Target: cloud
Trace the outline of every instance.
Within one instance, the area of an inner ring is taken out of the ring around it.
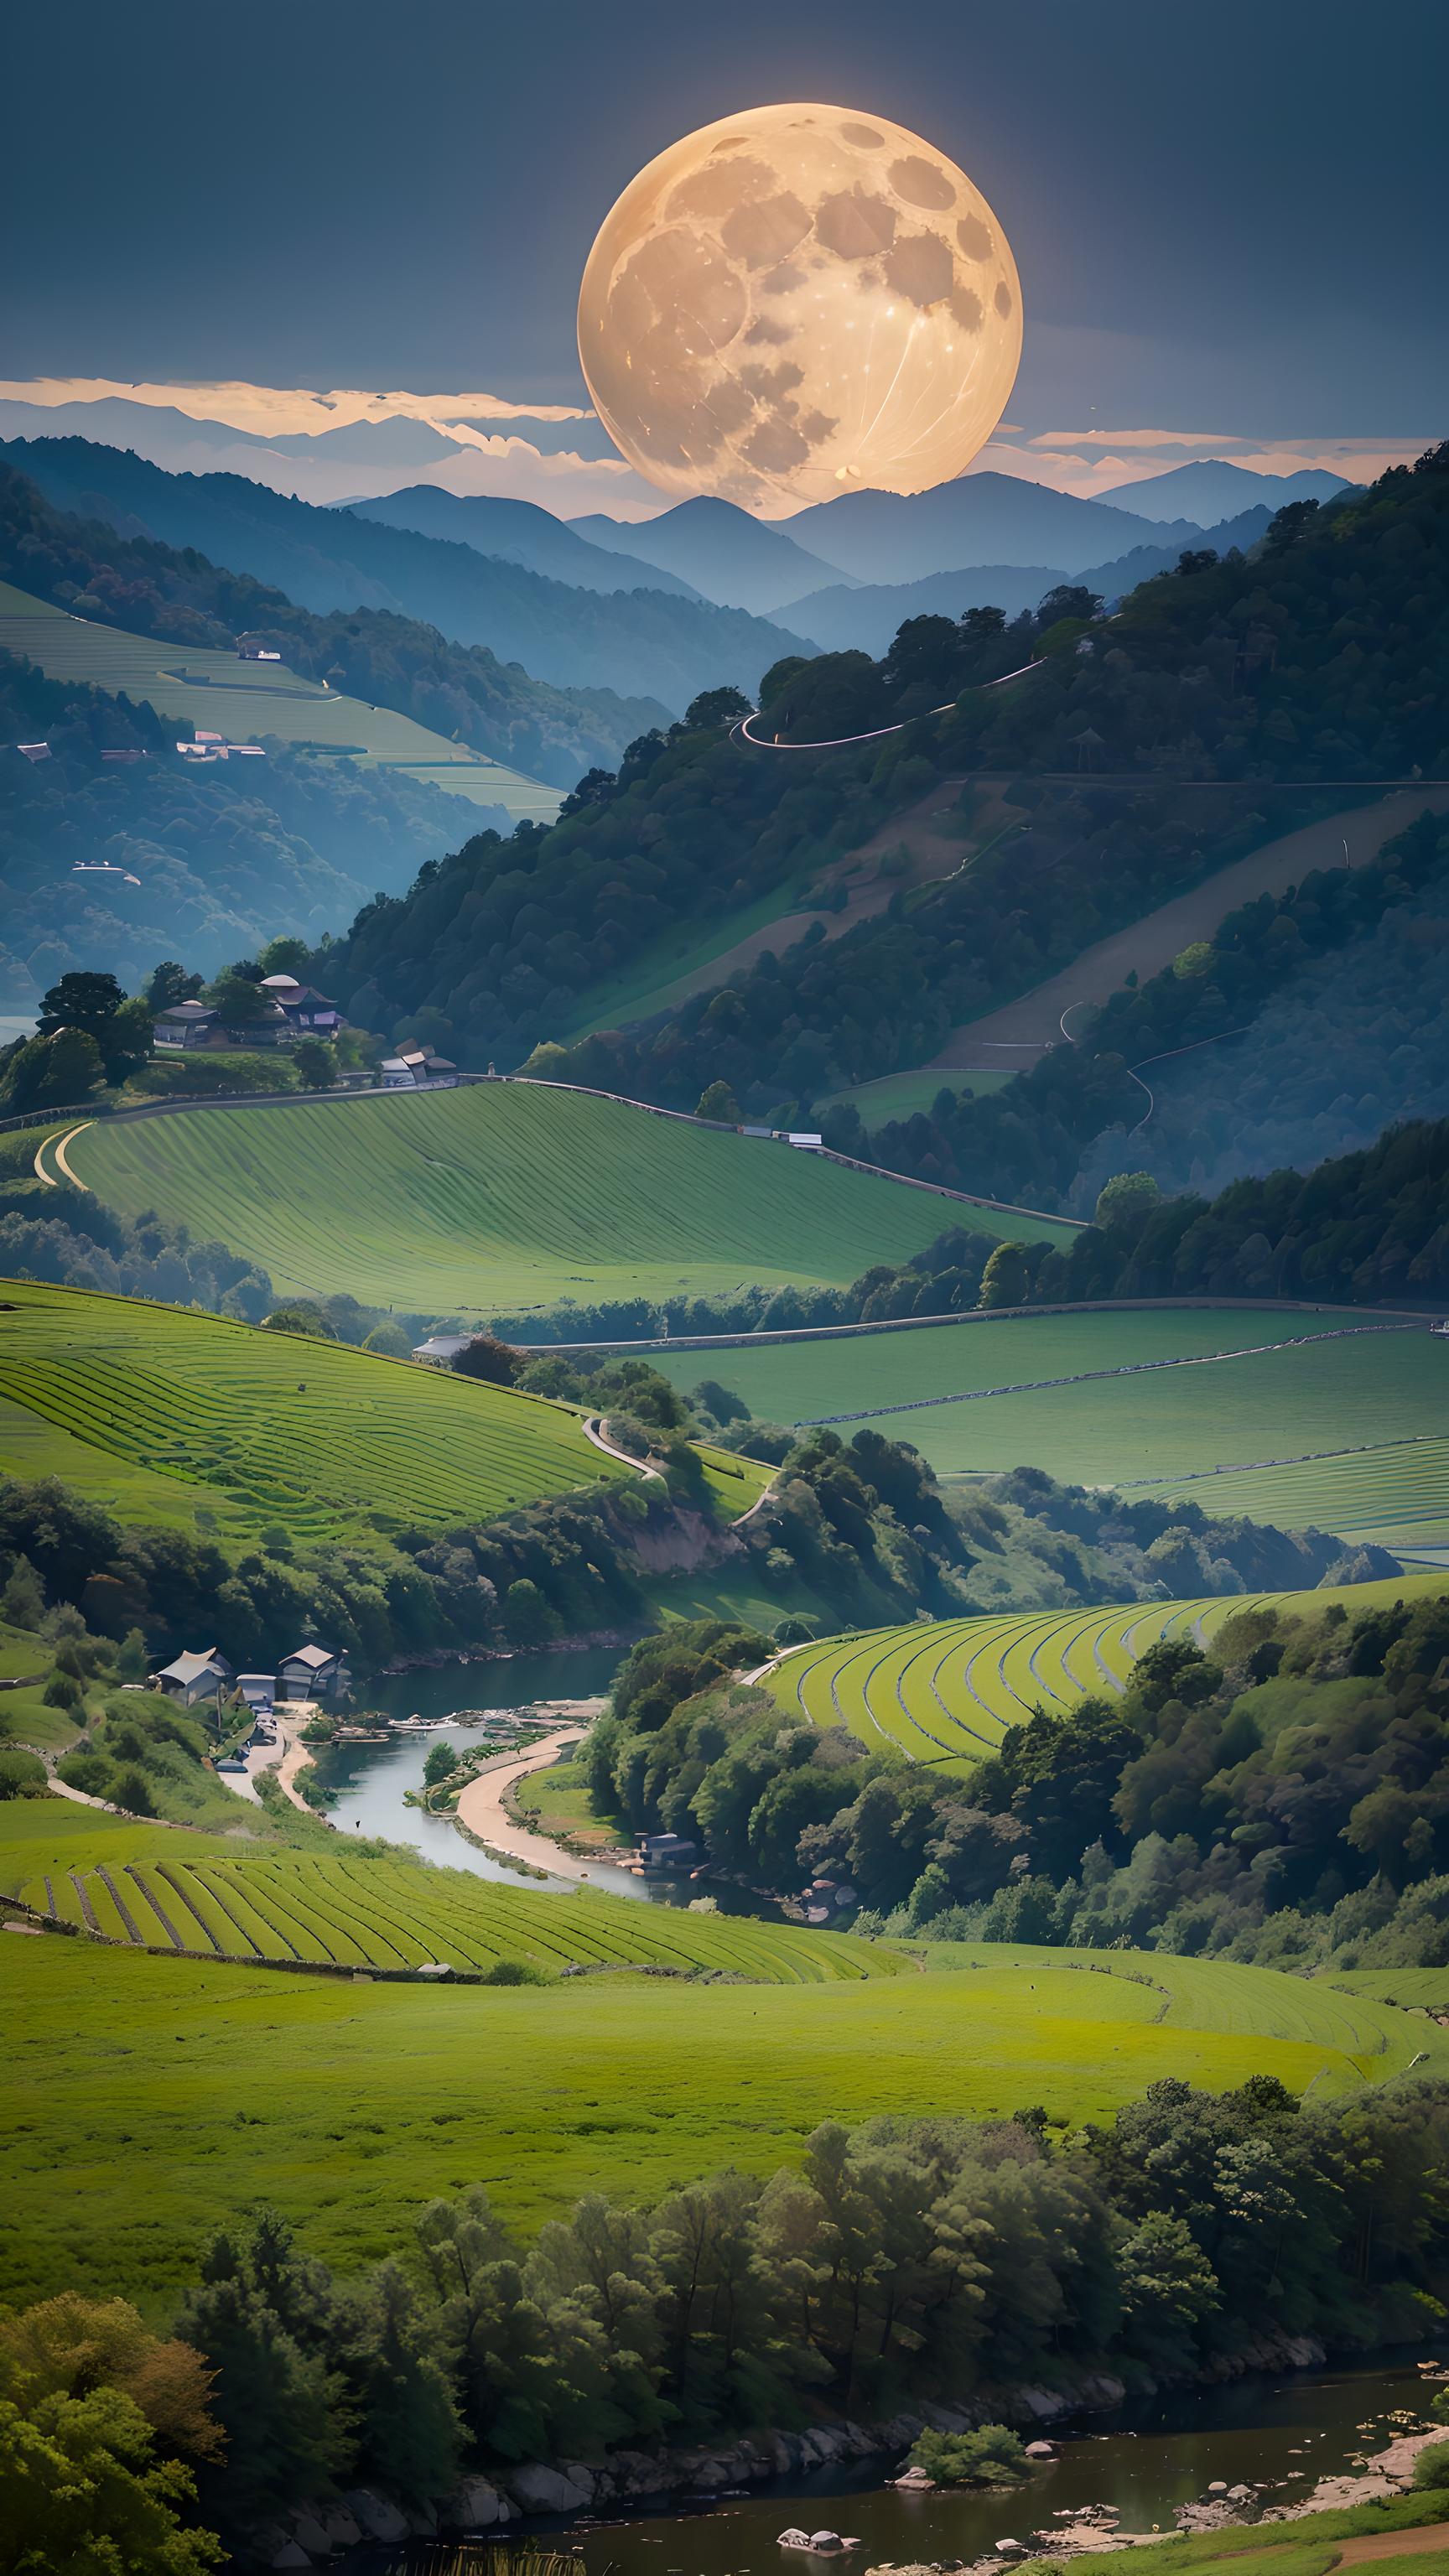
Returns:
[[[377,496],[418,481],[463,495],[489,494],[534,502],[565,518],[600,510],[622,520],[648,519],[668,504],[617,455],[592,410],[574,406],[511,401],[488,393],[286,389],[241,382],[160,384],[72,378],[0,383],[0,405],[19,402],[40,412],[66,410],[66,432],[84,435],[76,406],[125,404],[125,430],[98,418],[95,434],[109,443],[119,437],[171,470],[234,472],[315,502]],[[1431,437],[1257,439],[1245,433],[1136,427],[1029,430],[1003,421],[970,470],[1000,472],[1085,497],[1103,494],[1189,461],[1222,459],[1274,476],[1316,468],[1363,482],[1422,453]],[[388,424],[423,423],[447,440],[449,451],[429,461],[387,452]],[[329,455],[326,434],[359,424],[377,430],[366,457]],[[187,440],[176,416],[198,424],[219,424],[239,434],[236,443]],[[268,441],[319,440],[315,453],[273,450]],[[160,415],[152,432],[143,417],[148,409]]]
[[[1264,440],[1223,430],[1198,432],[1144,428],[1053,430],[1007,436],[1005,423],[977,458],[972,471],[995,470],[1089,498],[1189,462],[1220,459],[1263,474],[1285,476],[1306,470],[1328,471],[1353,482],[1370,481],[1392,466],[1413,461],[1432,442],[1429,436],[1348,439],[1312,436]]]
[[[25,406],[24,433],[43,434],[43,415],[56,412],[58,430],[130,447],[171,471],[235,473],[316,503],[377,496],[424,480],[463,495],[486,494],[531,501],[565,518],[599,510],[626,521],[652,516],[665,506],[659,494],[619,457],[593,411],[569,405],[516,403],[476,390],[439,394],[271,388],[243,382],[175,384],[72,378],[0,382],[0,428],[6,404]],[[389,454],[388,428],[421,423],[447,442],[447,452],[423,463],[402,438]],[[236,442],[187,436],[183,422],[237,432]],[[332,435],[358,426],[371,433],[365,451]],[[315,452],[290,443],[316,440]],[[85,417],[96,406],[94,431]],[[286,453],[269,445],[288,440]],[[331,454],[328,440],[347,452]]]

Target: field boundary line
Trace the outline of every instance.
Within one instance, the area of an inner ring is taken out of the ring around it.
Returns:
[[[529,1343],[519,1346],[538,1353],[585,1351],[626,1354],[646,1351],[751,1349],[833,1338],[901,1332],[949,1326],[994,1324],[1037,1317],[1060,1318],[1099,1313],[1192,1312],[1305,1313],[1323,1315],[1344,1315],[1430,1325],[1439,1320],[1438,1310],[1356,1306],[1327,1301],[1192,1296],[1104,1300],[967,1310],[935,1315],[917,1315],[837,1325],[803,1326],[763,1331],[691,1336],[658,1336],[641,1340]]]
[[[1383,1454],[1394,1450],[1421,1445],[1438,1445],[1445,1435],[1437,1433],[1420,1433],[1382,1442],[1368,1443],[1321,1452],[1303,1453],[1286,1457],[1227,1463],[1203,1470],[1187,1471],[1175,1476],[1117,1480],[1117,1490],[1158,1489],[1232,1474],[1261,1472],[1274,1468],[1329,1461],[1341,1458]],[[1312,1340],[1329,1337],[1312,1336]]]
[[[902,1401],[829,1416],[798,1420],[793,1429],[821,1427],[1020,1393],[1052,1390],[1075,1384],[1103,1381],[1176,1368],[1208,1366],[1261,1355],[1281,1354],[1340,1339],[1415,1331],[1421,1328],[1407,1321],[1352,1326],[1325,1333],[1295,1337],[1285,1342],[1246,1346],[1242,1349],[1186,1355],[1127,1364],[1038,1381],[1029,1381]]]

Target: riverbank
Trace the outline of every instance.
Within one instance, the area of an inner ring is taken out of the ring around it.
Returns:
[[[459,1794],[453,1814],[458,1827],[487,1851],[569,1881],[589,1881],[591,1868],[561,1845],[521,1824],[508,1810],[506,1797],[525,1777],[554,1763],[584,1739],[588,1726],[571,1721],[535,1742],[523,1753],[504,1753],[482,1765]]]

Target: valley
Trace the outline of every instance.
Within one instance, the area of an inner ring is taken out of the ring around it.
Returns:
[[[984,2576],[1161,2543],[1163,2568],[1312,2576],[1402,2553],[1449,2574],[1449,1390],[1449,445],[1378,432],[1433,417],[1436,62],[1427,27],[1179,26],[915,24],[884,37],[849,0],[821,27],[485,20],[450,0],[405,22],[301,12],[219,50],[196,30],[66,28],[62,154],[35,109],[58,73],[18,29],[17,200],[47,222],[12,263],[17,355],[0,395],[0,1913],[8,2047],[0,2121],[0,2576],[658,2576],[758,2576],[797,2549],[863,2576]]]

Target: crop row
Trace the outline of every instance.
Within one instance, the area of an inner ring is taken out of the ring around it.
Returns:
[[[869,1743],[884,1739],[917,1761],[943,1766],[974,1763],[996,1749],[1006,1729],[1037,1707],[1063,1711],[1088,1693],[1121,1693],[1135,1658],[1161,1639],[1188,1636],[1203,1644],[1224,1619],[1252,1605],[1239,1595],[1206,1600],[965,1619],[838,1639],[785,1658],[770,1677],[776,1696],[820,1726],[843,1725]]]
[[[230,1957],[398,1970],[436,1962],[476,1970],[512,1959],[557,1969],[572,1965],[647,1965],[713,1970],[771,1983],[814,1983],[894,1973],[896,1958],[827,1935],[621,1903],[597,1895],[543,1896],[393,1863],[329,1858],[266,1861],[148,1859],[51,1870],[30,1879],[21,1890],[24,1902],[83,1928],[149,1948],[210,1951]]]

